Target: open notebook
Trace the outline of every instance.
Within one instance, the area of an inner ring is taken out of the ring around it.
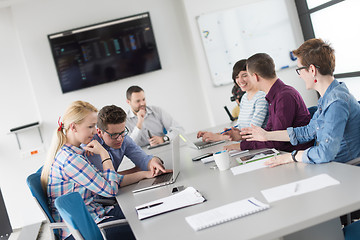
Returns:
[[[269,208],[269,205],[263,203],[259,201],[252,197],[250,198],[235,202],[213,209],[197,214],[184,218],[194,230],[197,231],[210,227],[223,223],[239,218],[261,211]]]

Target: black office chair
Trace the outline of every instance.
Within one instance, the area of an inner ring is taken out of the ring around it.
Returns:
[[[318,107],[316,106],[311,106],[313,107],[309,107],[308,109],[310,113],[311,118],[312,118],[314,114],[317,110]]]

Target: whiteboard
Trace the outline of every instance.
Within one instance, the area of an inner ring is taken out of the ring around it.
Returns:
[[[296,65],[296,61],[291,58],[290,52],[296,48],[296,43],[287,8],[285,0],[263,0],[228,10],[200,15],[197,18],[200,34],[208,63],[213,83],[216,86],[232,83],[232,67],[239,59],[248,59],[252,54],[263,52],[268,54],[274,59],[276,70],[289,67]]]

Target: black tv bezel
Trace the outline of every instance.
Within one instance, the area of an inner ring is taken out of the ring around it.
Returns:
[[[119,21],[133,18],[138,17],[144,15],[148,15],[143,18],[148,18],[149,22],[149,26],[150,26],[154,41],[154,45],[158,59],[159,63],[159,68],[157,69],[152,70],[136,74],[130,75],[132,76],[122,77],[117,79],[109,82],[112,82],[113,82],[132,77],[163,69],[162,68],[160,56],[157,45],[154,31],[150,15],[150,12],[143,12],[141,13],[140,13],[123,17],[109,20],[79,27],[53,33],[47,35],[48,40],[53,61],[54,66],[57,73],[58,81],[60,85],[63,94],[66,93],[81,90],[86,88],[98,86],[108,82],[101,82],[90,86],[82,87],[78,89],[68,90],[69,91],[64,91],[63,86],[61,80],[61,78],[56,61],[56,57],[54,54],[54,47],[51,42],[51,38],[54,36],[58,35],[62,35],[61,37],[73,34],[74,31],[82,30],[85,32],[90,30],[84,30],[85,29],[95,27],[101,25],[105,25],[110,23]],[[118,23],[114,23],[117,24],[122,23],[120,22]]]

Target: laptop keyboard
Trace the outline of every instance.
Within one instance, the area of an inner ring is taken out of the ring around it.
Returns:
[[[169,181],[171,178],[173,174],[171,173],[167,173],[156,177],[154,182],[151,184],[153,185]]]

